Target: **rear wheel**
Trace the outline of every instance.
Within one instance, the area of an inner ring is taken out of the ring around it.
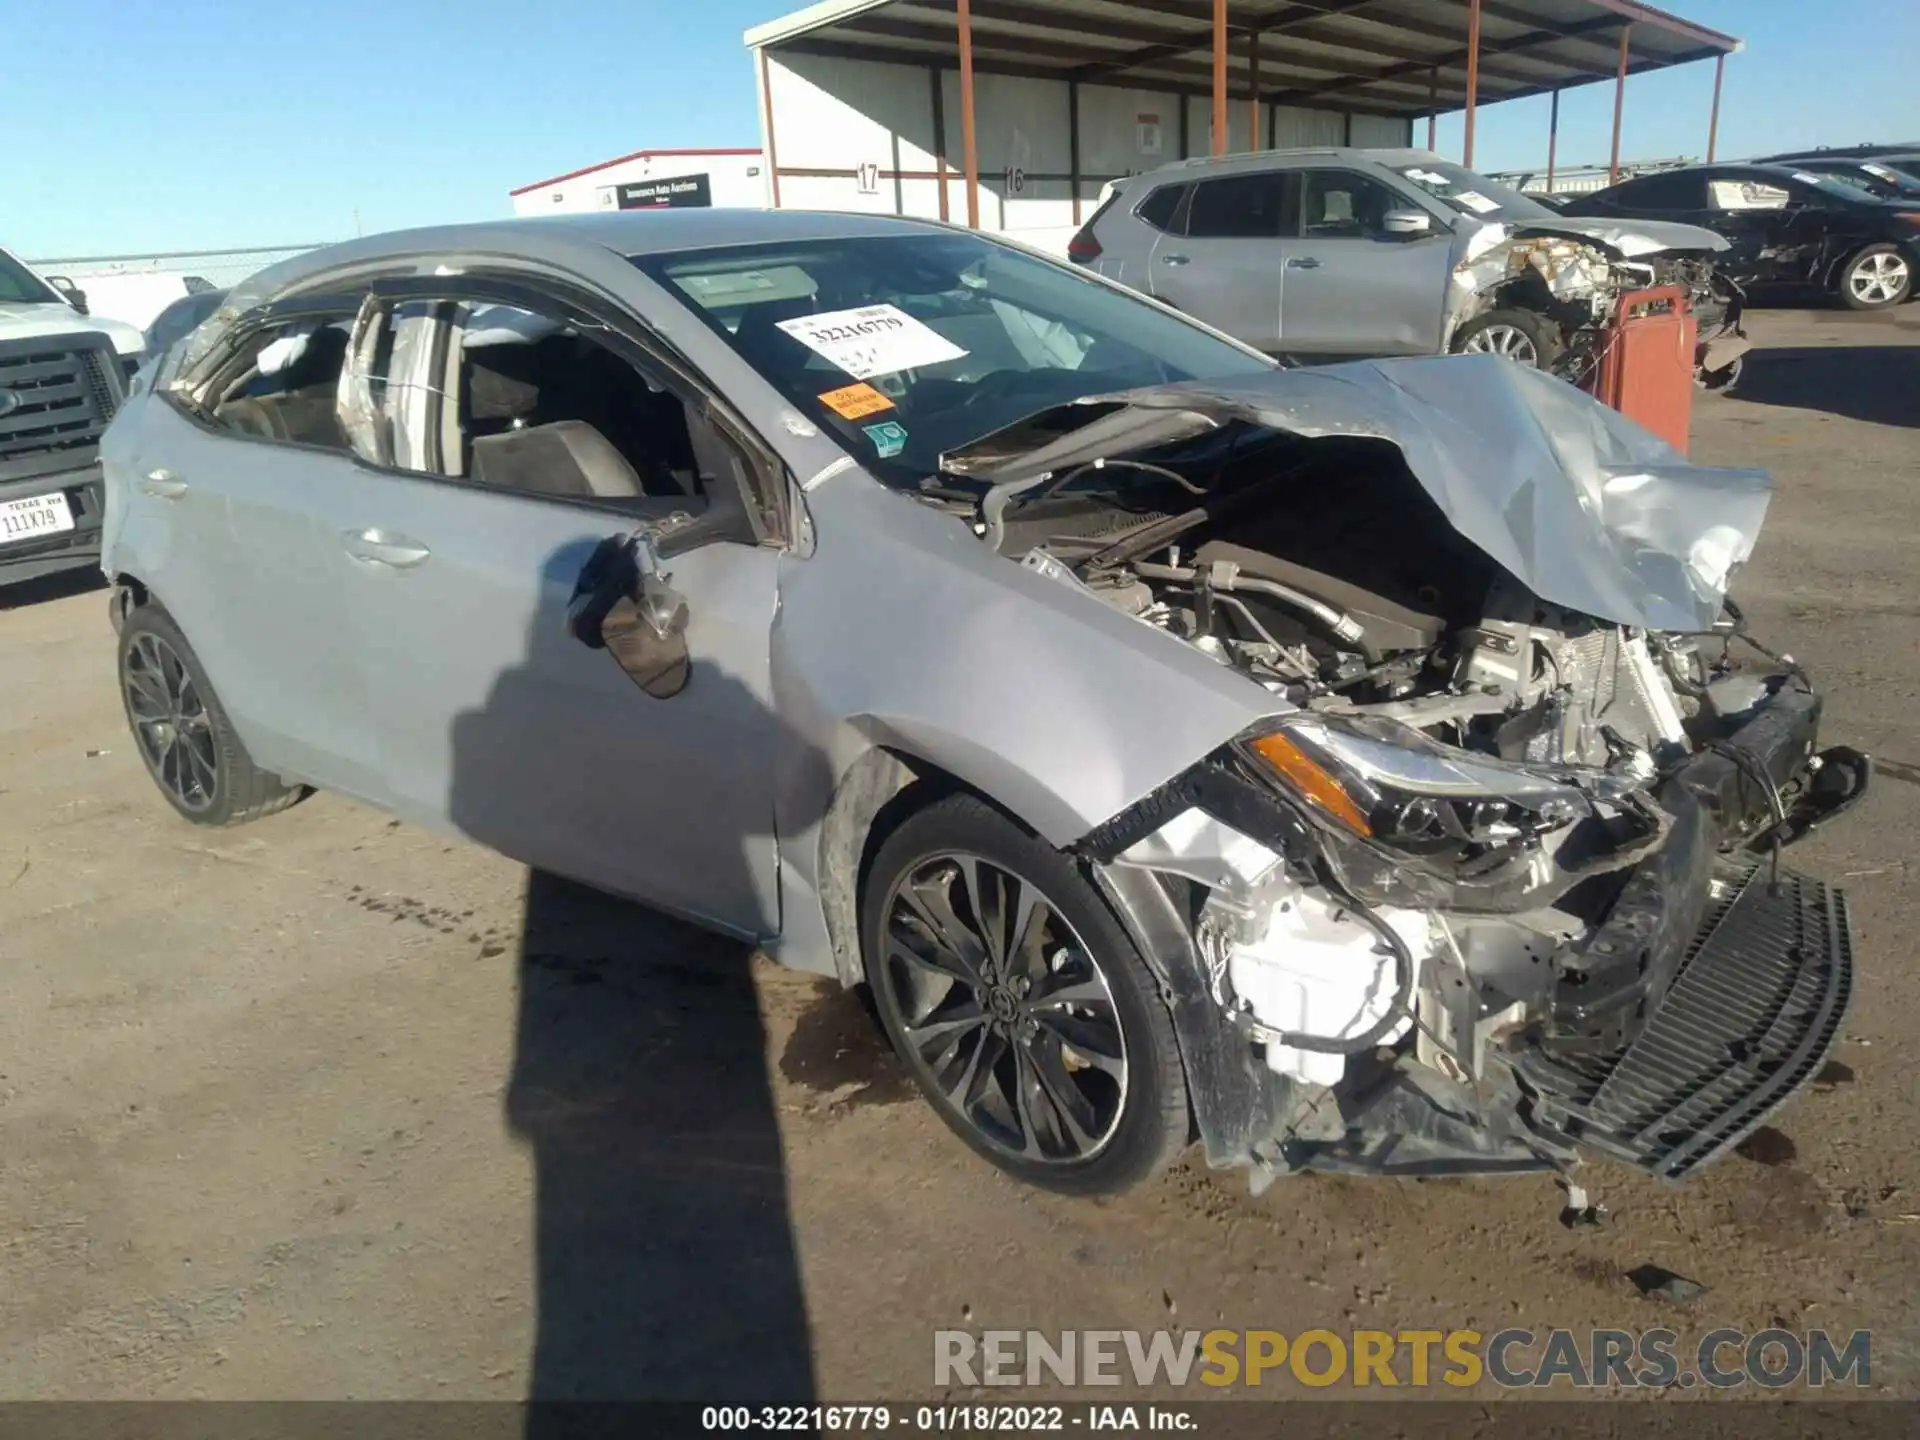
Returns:
[[[1841,273],[1838,292],[1843,304],[1854,310],[1878,310],[1898,305],[1911,293],[1913,282],[1912,267],[1898,246],[1883,243],[1867,246],[1847,262]]]
[[[236,825],[281,810],[305,793],[255,766],[228,719],[199,662],[171,617],[159,605],[149,604],[128,612],[119,636],[119,677],[123,703],[136,745],[154,781],[175,810],[192,823],[210,826]]]
[[[1464,354],[1492,354],[1545,371],[1551,371],[1563,348],[1558,329],[1551,320],[1535,312],[1519,309],[1497,309],[1476,317],[1458,329],[1452,340],[1452,352]]]
[[[962,794],[942,799],[904,820],[877,852],[867,878],[862,910],[866,973],[888,1038],[943,1121],[977,1152],[1015,1177],[1052,1190],[1080,1194],[1117,1193],[1158,1172],[1185,1146],[1188,1125],[1187,1093],[1169,1013],[1133,943],[1074,863],[976,797]]]

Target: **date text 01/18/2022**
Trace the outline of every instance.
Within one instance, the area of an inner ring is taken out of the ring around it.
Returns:
[[[1054,1404],[1026,1405],[942,1404],[903,1406],[876,1404],[740,1406],[705,1406],[701,1412],[701,1429],[712,1432],[898,1432],[908,1434],[994,1434],[1017,1435],[1079,1431],[1135,1431],[1194,1432],[1198,1424],[1190,1410],[1178,1406],[1117,1404],[1063,1406]]]

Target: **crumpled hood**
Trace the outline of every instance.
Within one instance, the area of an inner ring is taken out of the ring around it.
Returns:
[[[1550,222],[1513,223],[1509,232],[1515,236],[1538,235],[1565,235],[1600,241],[1630,260],[1658,252],[1723,252],[1731,248],[1728,239],[1710,230],[1681,223],[1633,219],[1617,221],[1594,217],[1557,216]]]
[[[1732,569],[1749,558],[1771,495],[1766,471],[1697,466],[1650,432],[1563,381],[1495,356],[1457,356],[1360,362],[1272,372],[1227,382],[1180,384],[1095,397],[1076,403],[1096,407],[1096,419],[1047,444],[1010,455],[1011,429],[943,458],[943,467],[992,482],[1007,496],[1072,465],[1187,438],[1236,419],[1308,436],[1365,436],[1388,440],[1402,451],[1410,471],[1455,528],[1541,598],[1602,620],[1665,631],[1704,631],[1717,621]],[[1043,424],[1064,429],[1062,406]]]
[[[40,303],[0,302],[0,340],[83,333],[102,333],[108,336],[120,357],[137,356],[144,352],[144,337],[139,329],[124,322],[102,316],[82,315],[64,303]]]

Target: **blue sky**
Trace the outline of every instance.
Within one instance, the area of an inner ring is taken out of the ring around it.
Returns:
[[[742,30],[799,6],[799,0],[626,0],[332,0],[286,7],[236,0],[71,0],[12,35],[0,91],[0,242],[33,257],[319,242],[373,230],[510,213],[509,188],[637,148],[758,144],[753,72],[740,40]],[[1722,157],[1803,144],[1920,139],[1913,64],[1920,53],[1920,6],[1912,1],[1668,0],[1669,9],[1748,39],[1748,51],[1729,60],[1721,124]],[[1630,80],[1622,150],[1628,156],[1703,154],[1712,79],[1710,63]],[[1483,170],[1543,161],[1548,101],[1543,97],[1482,110],[1475,159]],[[1560,156],[1564,164],[1607,159],[1612,86],[1594,85],[1562,97]],[[1458,157],[1460,121],[1441,123],[1440,148]],[[22,45],[23,33],[45,42],[37,55]]]

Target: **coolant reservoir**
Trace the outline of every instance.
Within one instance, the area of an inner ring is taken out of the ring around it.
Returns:
[[[1228,971],[1234,991],[1262,1025],[1275,1030],[1339,1039],[1360,1035],[1387,1015],[1396,992],[1395,960],[1376,933],[1364,923],[1343,914],[1331,899],[1315,892],[1299,890],[1273,904],[1263,931],[1250,941],[1232,945]],[[1326,1086],[1337,1084],[1345,1073],[1345,1056],[1268,1043],[1266,1058],[1269,1069],[1300,1081]],[[1384,910],[1377,913],[1404,940],[1417,966],[1431,950],[1430,926],[1421,912]],[[1405,1018],[1379,1042],[1385,1044],[1403,1035],[1412,1022]]]

